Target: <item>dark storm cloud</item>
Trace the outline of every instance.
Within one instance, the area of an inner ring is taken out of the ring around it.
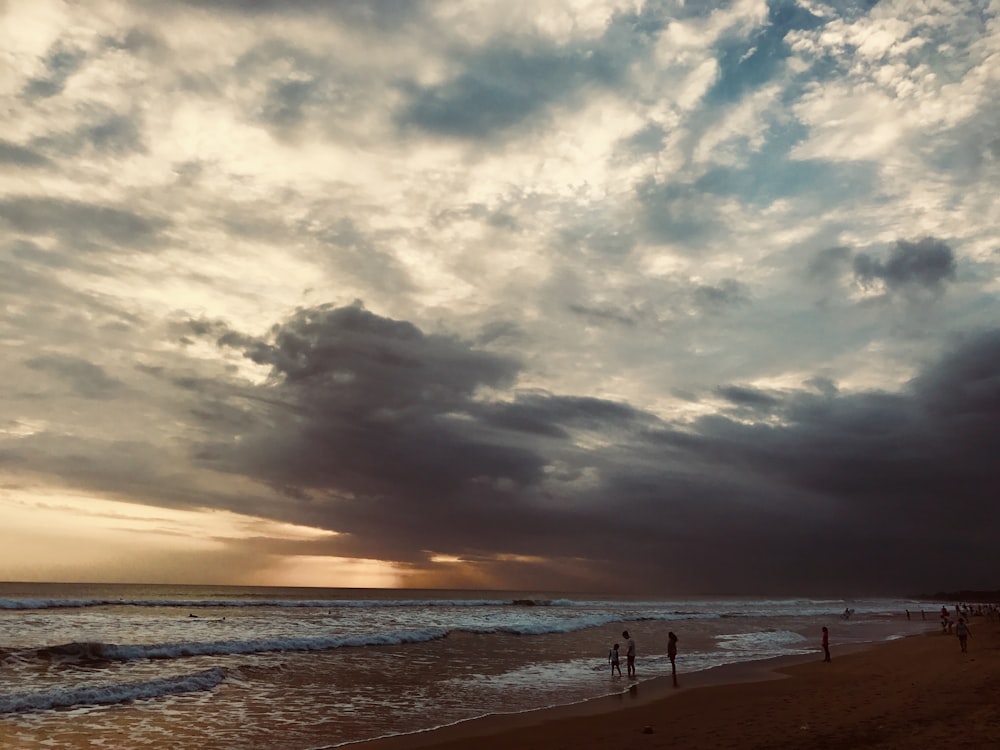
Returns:
[[[203,444],[199,454],[204,465],[255,476],[293,497],[312,497],[294,512],[297,519],[356,535],[342,542],[371,551],[372,545],[392,551],[396,558],[419,559],[424,549],[454,548],[456,540],[468,535],[468,549],[500,549],[503,538],[514,534],[544,478],[545,457],[529,445],[532,440],[564,441],[570,430],[619,429],[635,414],[630,408],[593,399],[547,397],[529,394],[506,403],[483,402],[476,395],[482,387],[508,389],[519,367],[516,362],[477,350],[456,338],[425,334],[410,324],[377,316],[356,305],[344,308],[324,307],[301,311],[263,340],[238,334],[217,323],[193,322],[191,333],[215,338],[225,346],[237,346],[253,361],[273,367],[269,397],[285,400],[296,407],[268,417],[270,428],[242,433],[239,443]],[[558,523],[554,517],[544,523],[547,529]],[[389,524],[377,519],[391,515]]]
[[[105,399],[114,398],[122,392],[125,386],[118,380],[109,376],[102,367],[82,358],[64,355],[45,355],[25,360],[24,364],[30,369],[50,374],[70,387],[73,395],[88,399]]]
[[[198,467],[254,479],[278,491],[281,501],[205,494],[203,503],[337,531],[325,553],[427,564],[428,551],[459,555],[517,581],[526,573],[518,564],[496,562],[495,554],[544,557],[535,574],[555,582],[559,560],[573,559],[574,575],[605,581],[609,528],[628,543],[615,548],[616,566],[634,572],[636,588],[656,588],[663,579],[692,591],[838,591],[907,592],[936,581],[973,580],[983,560],[995,559],[990,530],[1000,521],[991,490],[1000,484],[1000,430],[1000,331],[967,334],[897,393],[839,390],[836,383],[818,374],[798,388],[779,392],[734,384],[705,388],[705,396],[728,400],[728,409],[679,427],[623,402],[514,389],[522,365],[453,336],[426,333],[410,323],[377,315],[358,304],[302,309],[261,336],[239,332],[223,321],[193,320],[183,325],[184,336],[209,340],[272,371],[264,384],[181,373],[160,365],[142,371],[187,393],[186,418],[210,436],[191,450]],[[109,375],[81,359],[41,357],[30,365],[91,397],[115,392]],[[101,473],[89,458],[86,464],[65,463],[63,474],[92,486],[121,490],[124,478]],[[948,560],[919,550],[962,548],[967,555]],[[167,506],[181,502],[179,492],[151,495]],[[13,458],[31,463],[27,445]],[[130,486],[157,479],[136,474]],[[142,455],[142,446],[130,446],[125,455]],[[500,335],[521,334],[500,323]]]
[[[238,347],[254,362],[272,367],[272,378],[279,383],[273,393],[307,411],[305,422],[292,427],[280,456],[269,449],[251,460],[273,482],[323,488],[340,476],[342,489],[379,495],[424,485],[429,493],[450,491],[459,483],[477,477],[512,477],[521,481],[538,471],[531,460],[525,461],[521,450],[473,438],[468,424],[475,421],[476,403],[473,396],[478,388],[508,386],[517,368],[513,362],[472,349],[454,338],[424,334],[410,324],[379,317],[358,306],[342,308],[323,307],[300,311],[284,325],[276,327],[269,339],[257,339],[200,323],[193,325],[192,333],[208,332],[224,346]],[[455,465],[454,476],[443,467]]]
[[[992,457],[1000,446],[1000,334],[995,330],[967,337],[897,395],[868,392],[840,396],[832,387],[819,395],[798,392],[774,404],[783,420],[780,426],[710,417],[700,420],[691,434],[664,431],[656,438],[698,474],[687,477],[651,472],[638,485],[633,477],[616,496],[620,502],[631,493],[639,505],[659,503],[661,511],[675,519],[675,529],[663,528],[665,550],[657,554],[665,565],[692,574],[688,560],[698,560],[698,575],[706,586],[717,587],[728,581],[752,591],[753,579],[782,581],[786,590],[858,590],[911,593],[921,580],[952,581],[973,578],[986,585],[989,577],[978,571],[983,560],[997,560],[992,532],[1000,518],[992,493],[1000,478],[1000,468]],[[728,551],[720,559],[697,552],[709,539],[724,540]],[[962,549],[953,559],[921,554],[921,549]],[[726,390],[728,395],[755,402],[759,394]],[[730,575],[734,559],[747,561],[747,568]]]
[[[518,492],[498,507],[495,503],[502,490],[434,495],[445,517],[456,518],[462,537],[434,533],[437,548],[488,548],[503,539],[479,526],[504,507],[502,527],[565,528],[565,537],[543,543],[542,535],[523,534],[522,552],[600,556],[601,527],[624,516],[634,519],[630,533],[637,550],[657,550],[655,560],[668,569],[701,557],[696,546],[734,539],[732,552],[756,556],[758,568],[779,575],[783,566],[794,563],[795,571],[781,578],[807,585],[810,580],[845,586],[899,587],[907,580],[934,580],[942,561],[933,558],[915,565],[916,573],[896,563],[882,576],[849,559],[837,574],[829,573],[828,557],[846,546],[858,560],[910,558],[913,546],[929,548],[943,539],[966,545],[970,554],[987,554],[981,523],[989,514],[1000,520],[990,497],[1000,475],[994,457],[1000,445],[1000,335],[995,331],[969,337],[931,366],[902,394],[839,394],[834,387],[779,396],[744,387],[727,386],[719,392],[741,408],[771,413],[783,420],[777,425],[710,417],[699,420],[693,433],[676,431],[626,405],[537,394],[483,410],[467,404],[473,430],[450,434],[451,439],[478,441],[486,434],[510,430],[538,438],[519,442],[523,449],[518,461],[534,470],[516,473]],[[540,498],[559,496],[558,487],[543,489],[539,469],[556,455],[568,464],[567,476],[580,476],[588,465],[596,468],[600,482],[590,491],[580,492],[553,517]],[[412,486],[423,486],[434,472],[453,472],[468,481],[472,474],[461,464],[411,460],[411,491],[397,485],[398,503],[417,502]],[[611,442],[597,454],[565,439],[578,429]],[[715,588],[728,581],[731,555],[696,582]],[[513,472],[487,463],[475,468],[496,478]],[[437,477],[431,486],[459,488],[464,484]],[[397,452],[405,449],[396,424],[391,444]],[[354,523],[363,524],[364,507],[356,503]],[[637,553],[635,565],[648,566],[652,560]],[[664,550],[663,540],[673,540],[675,550]],[[595,498],[615,498],[611,505]]]
[[[43,197],[13,196],[0,200],[0,219],[5,220],[12,229],[25,234],[39,236],[59,236],[78,244],[80,240],[96,243],[107,241],[127,247],[149,247],[155,242],[158,231],[167,225],[167,221],[159,217],[144,216],[128,210],[102,205]]]
[[[870,284],[873,280],[880,279],[891,289],[911,287],[920,287],[932,290],[939,290],[945,282],[955,278],[955,259],[951,248],[942,241],[928,237],[915,242],[897,240],[895,246],[891,249],[887,260],[883,262],[864,253],[859,253],[854,259],[854,270],[856,278],[863,284]]]

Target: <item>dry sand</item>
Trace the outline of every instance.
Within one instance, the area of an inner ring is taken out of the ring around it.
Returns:
[[[675,689],[666,681],[642,682],[628,695],[591,701],[574,706],[475,720],[429,732],[362,743],[351,750],[632,750],[674,748],[724,750],[882,750],[1000,750],[1000,622],[973,617],[968,653],[961,653],[957,637],[936,632],[897,640],[850,653],[839,652],[832,642],[833,661],[787,659],[749,665],[735,665],[688,676],[683,675],[683,652],[678,659],[680,687]]]

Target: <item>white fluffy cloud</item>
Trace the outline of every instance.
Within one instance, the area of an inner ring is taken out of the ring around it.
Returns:
[[[846,447],[881,415],[903,420],[935,399],[912,388],[930,368],[957,369],[979,355],[991,367],[989,330],[996,327],[1000,161],[997,2],[881,2],[866,10],[854,3],[746,0],[707,4],[584,1],[551,3],[362,4],[14,3],[2,7],[0,90],[5,121],[0,147],[0,461],[36,492],[62,488],[141,504],[216,508],[354,534],[336,539],[322,554],[435,568],[418,554],[544,557],[542,536],[511,550],[490,529],[496,504],[512,504],[524,524],[576,529],[557,554],[597,561],[593,524],[616,523],[618,500],[643,517],[686,492],[720,510],[739,495],[790,513],[806,538],[814,531],[793,508],[818,492],[851,534],[866,489],[844,484],[817,490],[823,444],[842,449],[837,469],[862,476],[871,467]],[[377,535],[365,506],[426,507],[422,484],[438,488],[433,503],[456,527],[421,543],[400,527]],[[808,446],[802,476],[777,470],[763,444]],[[316,364],[320,387],[295,381],[280,346]],[[690,511],[705,544],[733,532]],[[926,459],[949,426],[919,434],[913,450]],[[765,545],[767,523],[750,514],[748,543]],[[347,370],[328,359],[329,352],[365,358]],[[345,465],[313,451],[316,445],[353,456]],[[353,410],[335,394],[359,388]],[[476,369],[489,360],[503,378]]]

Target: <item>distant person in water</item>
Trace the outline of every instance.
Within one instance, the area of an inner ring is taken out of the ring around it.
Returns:
[[[824,662],[831,662],[831,657],[829,647],[829,632],[827,626],[822,626],[822,648],[824,652]]]
[[[623,676],[620,669],[619,648],[619,644],[615,643],[609,653],[608,657],[611,668],[611,673],[613,677],[615,672],[617,670],[618,676]]]
[[[673,684],[674,687],[678,687],[675,659],[677,655],[677,647],[678,639],[674,632],[670,631],[668,634],[668,639],[667,654],[671,664]]]
[[[635,667],[636,645],[634,639],[633,640],[626,629],[622,634],[627,643],[626,655],[627,667],[627,675],[634,678],[636,670]]]
[[[963,652],[967,652],[967,641],[971,634],[971,630],[968,626],[964,618],[959,618],[958,622],[955,628],[955,631],[959,640],[962,653]]]

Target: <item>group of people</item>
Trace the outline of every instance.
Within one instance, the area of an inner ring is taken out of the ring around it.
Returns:
[[[624,630],[621,634],[626,643],[626,660],[628,677],[634,678],[636,673],[635,665],[636,645],[628,630]],[[671,630],[668,634],[667,654],[671,664],[674,687],[678,686],[676,671],[676,661],[678,637]],[[622,676],[620,668],[620,643],[614,643],[608,656],[612,677],[617,670],[617,676]]]
[[[971,635],[971,630],[966,619],[966,613],[959,606],[955,606],[956,614],[958,618],[957,623],[950,617],[947,607],[942,604],[941,613],[941,617],[942,633],[950,633],[954,632],[957,636],[960,644],[960,648],[962,652],[967,652],[968,643],[968,639]]]
[[[626,652],[627,670],[628,677],[635,677],[635,663],[636,647],[634,639],[630,636],[629,632],[626,630],[622,632],[622,636],[626,641],[627,648]],[[614,643],[608,657],[611,668],[612,676],[617,671],[618,676],[622,676],[620,668],[620,643]]]
[[[951,633],[953,629],[959,640],[962,653],[966,652],[968,639],[972,635],[965,616],[959,616],[957,624],[950,618],[947,608],[942,605],[941,614],[943,632]],[[636,657],[636,644],[627,629],[621,633],[626,643],[625,655],[628,677],[634,678],[636,673],[635,661]],[[671,630],[668,634],[667,654],[671,664],[673,682],[674,686],[678,687],[676,664],[678,637]],[[612,675],[622,676],[620,665],[620,644],[615,642],[609,652],[608,659]],[[823,626],[821,630],[821,646],[825,662],[832,662],[828,627]],[[843,616],[846,620],[854,613],[854,609],[847,609]],[[960,611],[956,606],[956,613]],[[908,620],[910,614],[907,610]]]

